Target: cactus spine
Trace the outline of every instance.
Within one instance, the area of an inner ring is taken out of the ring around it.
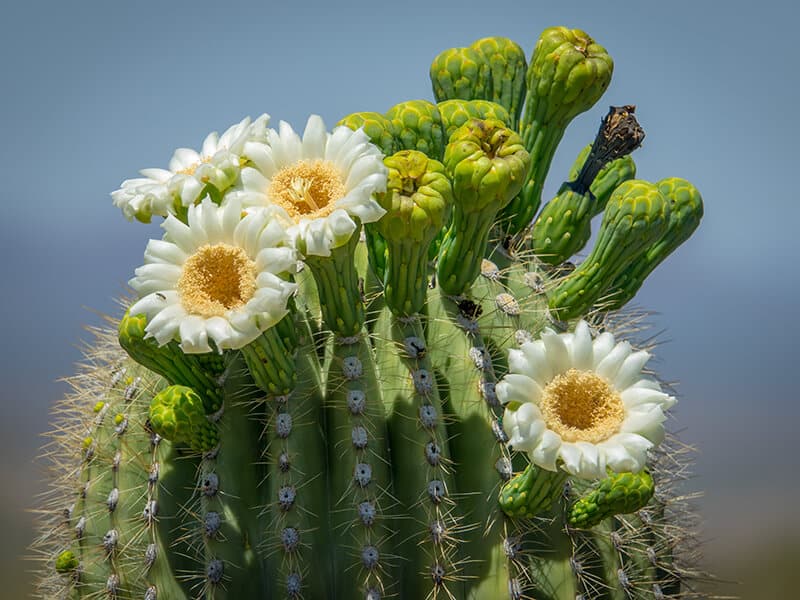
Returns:
[[[166,238],[152,242],[132,284],[141,296],[117,325],[117,336],[101,331],[85,371],[73,379],[74,393],[59,405],[50,455],[58,471],[38,546],[49,564],[38,589],[41,598],[185,599],[270,598],[543,598],[551,600],[691,597],[685,550],[693,551],[679,524],[686,506],[670,490],[683,468],[686,450],[663,431],[662,420],[675,400],[641,372],[650,354],[616,342],[610,330],[648,274],[695,231],[704,210],[698,191],[684,179],[638,180],[630,154],[644,136],[628,107],[612,108],[593,143],[582,152],[558,195],[545,206],[529,232],[555,148],[572,118],[594,105],[610,81],[612,62],[605,50],[580,30],[545,29],[528,65],[520,47],[506,38],[486,38],[436,56],[430,72],[437,104],[420,99],[397,104],[386,113],[353,112],[330,134],[317,116],[310,118],[302,139],[286,124],[268,131],[265,119],[243,121],[217,138],[218,154],[177,174],[163,189],[131,179],[113,197],[126,214],[147,222],[153,214],[165,216]],[[591,218],[604,215],[595,246],[575,269],[565,263],[588,243]],[[209,199],[198,198],[192,181],[201,181]]]

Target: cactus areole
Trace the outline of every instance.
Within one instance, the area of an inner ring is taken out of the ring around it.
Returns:
[[[631,153],[645,137],[631,106],[612,107],[556,195],[540,209],[543,183],[558,143],[572,118],[594,106],[608,86],[614,64],[604,48],[582,31],[558,27],[544,30],[529,59],[511,39],[485,38],[436,56],[430,70],[435,100],[402,101],[387,112],[353,112],[330,131],[313,115],[301,136],[283,121],[273,130],[266,114],[207,137],[200,152],[180,148],[166,169],[147,169],[111,195],[129,220],[163,219],[164,238],[150,241],[130,283],[137,295],[111,331],[97,330],[97,341],[69,396],[57,405],[49,456],[57,468],[36,548],[42,559],[39,598],[152,600],[229,599],[575,599],[682,598],[694,596],[691,536],[684,529],[688,509],[673,489],[684,470],[685,450],[664,428],[668,410],[677,402],[645,367],[651,354],[624,335],[641,315],[624,308],[653,269],[692,234],[703,214],[702,198],[691,183],[675,177],[638,180]],[[589,249],[593,217],[599,228]]]

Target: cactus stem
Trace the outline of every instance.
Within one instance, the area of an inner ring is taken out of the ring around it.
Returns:
[[[384,591],[394,569],[385,547],[389,534],[385,512],[387,505],[391,503],[387,449],[383,427],[383,406],[382,393],[373,364],[372,352],[366,336],[359,332],[347,343],[333,343],[328,346],[326,397],[326,413],[329,453],[331,520],[332,529],[345,538],[349,552],[333,555],[336,597],[365,597],[371,590]]]
[[[319,295],[323,321],[328,329],[338,336],[348,337],[358,335],[364,322],[364,308],[359,285],[359,279],[354,260],[355,249],[359,240],[359,232],[355,231],[344,245],[332,249],[330,257],[308,256],[305,261],[313,275]]]

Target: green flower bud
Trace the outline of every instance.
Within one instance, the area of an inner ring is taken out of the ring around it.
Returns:
[[[633,298],[648,275],[676,249],[689,238],[698,226],[703,215],[703,202],[699,191],[688,181],[678,178],[668,178],[655,183],[659,190],[668,200],[670,208],[670,215],[666,233],[651,246],[615,279],[608,291],[608,304],[604,303],[603,307],[611,310],[620,308]]]
[[[525,112],[519,127],[525,146],[531,154],[531,166],[521,193],[504,210],[502,216],[509,233],[516,234],[529,226],[540,205],[544,182],[557,146],[567,126],[574,117],[592,107],[609,86],[613,69],[613,61],[606,51],[582,30],[553,27],[545,30],[538,41],[528,68]]]
[[[534,50],[527,76],[528,102],[533,102],[533,114],[545,121],[568,121],[592,107],[600,98],[610,83],[613,70],[613,61],[604,48],[598,44],[584,31],[562,27],[552,27],[543,31]]]
[[[386,113],[386,117],[391,123],[397,149],[417,150],[436,160],[441,160],[445,142],[444,130],[440,113],[435,105],[425,100],[412,100],[397,104]]]
[[[594,249],[583,262],[555,288],[548,302],[550,310],[557,319],[564,320],[571,319],[586,314],[617,277],[636,260],[643,250],[658,241],[666,233],[669,216],[669,203],[655,185],[641,180],[630,180],[618,187],[609,200]]]
[[[392,123],[385,116],[375,112],[357,112],[349,115],[340,120],[337,124],[339,126],[346,126],[354,130],[362,128],[369,138],[371,142],[379,148],[386,155],[390,155],[397,151],[397,145],[394,138]]]
[[[528,169],[530,157],[523,147],[519,135],[504,126],[501,121],[472,119],[453,133],[445,152],[445,166],[452,179],[454,203],[453,220],[441,244],[437,270],[439,284],[445,293],[451,295],[462,295],[480,273],[480,264],[490,231],[498,211],[509,202],[520,189],[525,173]]]
[[[451,48],[442,52],[434,59],[430,69],[430,74],[434,96],[438,102],[454,99],[470,100],[483,99],[490,99],[492,83],[490,68],[482,54],[472,48]]]
[[[415,151],[402,151],[383,160],[389,170],[387,192],[377,195],[377,200],[387,212],[379,221],[367,227],[376,229],[387,244],[387,259],[384,283],[386,305],[397,314],[410,315],[420,312],[425,302],[428,277],[428,250],[431,243],[443,228],[449,214],[452,201],[452,191],[450,182],[441,163]]]
[[[202,399],[194,390],[185,386],[174,385],[166,388],[154,396],[150,406],[149,415],[150,425],[155,433],[172,442],[188,444],[194,451],[203,452],[211,450],[218,444],[219,438],[216,426],[207,419]]]
[[[63,574],[71,573],[78,569],[79,565],[79,560],[71,550],[66,550],[57,555],[55,562],[55,568],[58,573]]]
[[[651,474],[644,470],[638,473],[618,473],[600,481],[594,489],[577,500],[570,508],[568,512],[568,521],[571,526],[579,528],[589,528],[614,515],[632,513],[642,508],[649,502],[655,490],[655,486]]]
[[[374,224],[383,237],[390,242],[412,241],[416,244],[429,243],[444,225],[448,217],[452,198],[452,189],[441,162],[429,158],[423,153],[411,150],[405,150],[384,159],[384,163],[389,170],[386,192],[376,196],[377,201],[388,213]]]
[[[453,180],[453,191],[457,205],[466,212],[482,211],[490,206],[495,213],[506,205],[519,190],[530,163],[530,158],[523,146],[520,136],[508,128],[500,121],[492,119],[486,120],[472,119],[453,133],[445,151],[444,163]]]
[[[526,91],[526,79],[527,63],[525,54],[521,47],[510,39],[502,37],[488,37],[477,40],[470,46],[480,54],[488,66],[491,79],[491,95],[486,97],[505,108],[511,117],[510,121],[506,121],[509,127],[515,128],[520,116]]]
[[[549,510],[557,499],[562,495],[566,474],[559,471],[553,472],[538,468],[530,463],[525,470],[515,476],[502,487],[499,496],[500,507],[507,516],[519,518],[533,518],[538,514]]]
[[[474,100],[470,101],[454,99],[441,102],[437,104],[445,130],[445,140],[449,140],[454,131],[473,118],[480,119],[496,119],[510,127],[510,122],[507,110],[500,105],[493,102],[481,100]]]

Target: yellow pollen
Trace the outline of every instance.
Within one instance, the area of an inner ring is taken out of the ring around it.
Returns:
[[[185,261],[178,286],[182,305],[188,313],[204,317],[223,316],[228,310],[241,307],[253,297],[256,289],[256,269],[255,264],[242,248],[221,243],[214,245],[203,245]]]
[[[602,442],[618,432],[625,415],[624,406],[619,394],[613,389],[607,380],[593,373],[571,369],[557,376],[545,387],[540,407],[547,426],[567,442],[585,441],[591,443]]]
[[[324,217],[334,211],[334,202],[345,195],[346,188],[340,172],[332,162],[319,160],[301,160],[278,171],[272,179],[267,194],[271,200],[284,208],[293,219],[297,220],[302,217]]]
[[[208,156],[209,157],[203,156],[205,157],[201,157],[200,161],[189,166],[183,169],[176,171],[177,175],[178,174],[194,175],[197,169],[201,164],[206,163],[210,161],[212,157]]]

